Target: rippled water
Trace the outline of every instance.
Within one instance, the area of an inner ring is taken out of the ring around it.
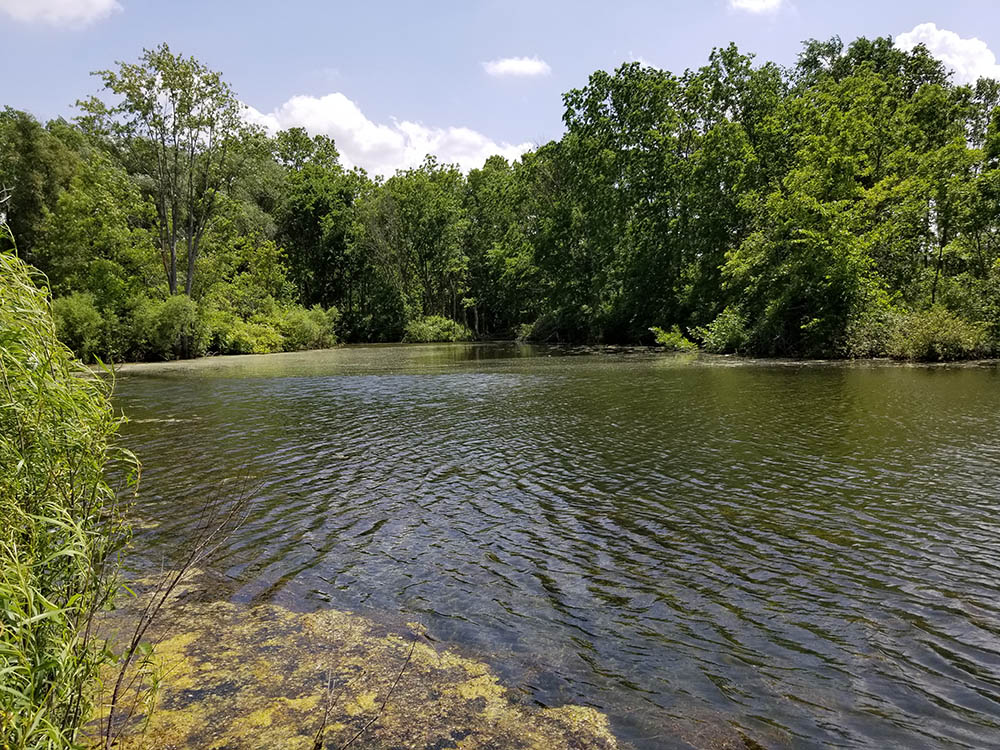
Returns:
[[[607,711],[619,736],[637,748],[708,746],[737,729],[767,747],[1000,747],[1000,372],[990,367],[928,368],[881,365],[810,365],[651,355],[555,356],[551,350],[504,345],[349,348],[330,352],[223,359],[132,369],[119,382],[119,400],[133,420],[124,433],[145,466],[139,515],[157,525],[138,539],[150,557],[178,549],[205,494],[248,467],[263,482],[248,524],[225,546],[217,569],[233,579],[232,599],[314,609],[330,605],[423,622],[434,636],[489,658],[529,700],[585,703]]]

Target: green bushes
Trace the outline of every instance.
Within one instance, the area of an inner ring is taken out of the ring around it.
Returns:
[[[294,305],[284,308],[275,309],[270,315],[256,314],[245,320],[231,310],[208,309],[205,313],[205,326],[209,352],[219,354],[258,354],[332,347],[337,343],[336,326],[339,320],[339,312],[334,308],[324,310],[318,306],[308,309]]]
[[[472,332],[465,326],[460,323],[444,317],[435,315],[422,317],[409,322],[406,326],[403,341],[409,343],[452,342],[469,340],[473,338]]]
[[[986,328],[984,324],[964,320],[942,306],[936,306],[926,311],[899,316],[890,340],[890,355],[897,358],[930,361],[946,361],[979,357],[988,353]]]
[[[109,404],[109,382],[85,369],[56,338],[46,294],[35,287],[26,265],[10,254],[0,253],[0,688],[0,747],[55,750],[79,747],[79,729],[93,709],[95,680],[108,654],[91,636],[90,623],[94,612],[109,603],[115,590],[118,556],[129,536],[120,497],[106,482],[105,473],[111,463],[133,463],[115,449],[114,439],[120,421]],[[94,332],[95,315],[86,297],[73,295],[60,305],[62,323],[86,341]]]
[[[283,340],[281,334],[274,325],[265,318],[255,318],[248,321],[237,318],[233,321],[232,327],[222,335],[224,344],[219,353],[228,354],[263,354],[283,351]]]
[[[711,353],[735,353],[743,351],[747,343],[748,333],[744,317],[735,308],[728,307],[706,326],[695,328],[691,333],[700,340],[704,349]]]
[[[672,329],[668,331],[658,327],[652,327],[648,330],[654,334],[656,344],[665,348],[670,351],[684,352],[697,351],[698,345],[686,338],[681,332],[678,326],[674,325]]]
[[[599,327],[593,325],[589,322],[592,316],[592,312],[589,306],[562,308],[544,313],[532,322],[520,325],[517,329],[517,340],[544,343],[579,342],[590,342],[602,340],[602,332]]]
[[[100,349],[104,320],[96,306],[94,297],[91,293],[76,292],[53,302],[53,314],[56,332],[59,338],[85,361],[92,361]]]
[[[267,312],[257,312],[245,317],[230,307],[221,307],[211,303],[199,304],[186,295],[174,295],[161,300],[137,296],[120,312],[100,308],[93,294],[77,292],[53,301],[53,311],[58,338],[85,361],[155,361],[218,354],[256,354],[332,347],[337,343],[336,329],[340,316],[335,308],[325,310],[318,306],[309,309],[296,305],[279,305],[272,300]]]
[[[199,356],[205,354],[205,328],[196,303],[185,295],[172,295],[163,300],[147,300],[138,310],[135,317],[134,336],[133,344],[144,359],[171,359]]]
[[[297,306],[285,310],[279,324],[285,350],[297,350],[327,348],[333,346],[336,342],[335,329],[340,317],[336,308],[325,310],[317,305],[309,309]]]

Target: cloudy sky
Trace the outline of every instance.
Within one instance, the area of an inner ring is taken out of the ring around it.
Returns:
[[[249,108],[250,117],[270,128],[301,126],[333,136],[347,163],[381,174],[416,164],[429,152],[466,168],[477,166],[491,153],[516,154],[561,134],[561,93],[584,84],[593,69],[612,69],[623,60],[640,60],[674,71],[703,64],[711,48],[735,41],[741,49],[783,64],[793,63],[803,39],[890,35],[906,46],[922,42],[952,67],[961,81],[1000,73],[994,50],[1000,52],[1000,4],[993,0],[621,0],[409,0],[354,2],[335,0],[0,0],[0,36],[4,41],[4,72],[0,79],[0,104],[30,111],[40,118],[74,115],[74,100],[98,91],[90,72],[137,58],[143,48],[167,41],[175,51],[191,54],[225,75]]]

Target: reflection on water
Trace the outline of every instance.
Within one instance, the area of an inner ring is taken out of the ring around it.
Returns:
[[[1000,743],[1000,379],[993,368],[765,364],[707,358],[637,355],[554,356],[558,352],[508,345],[351,348],[329,352],[220,359],[127,370],[119,384],[119,400],[133,420],[124,433],[144,464],[141,517],[158,525],[137,540],[152,556],[172,554],[205,493],[247,465],[264,482],[250,521],[224,549],[217,568],[234,579],[234,602],[272,602],[309,611],[332,605],[420,620],[433,636],[483,654],[531,698],[545,704],[582,703],[607,711],[618,734],[638,748],[687,747],[707,724],[731,725],[770,747],[984,747]]]

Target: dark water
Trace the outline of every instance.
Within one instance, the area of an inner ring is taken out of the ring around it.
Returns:
[[[138,540],[150,555],[173,553],[190,532],[190,519],[207,494],[247,467],[263,481],[249,523],[224,548],[216,569],[232,578],[236,602],[271,601],[305,610],[333,606],[423,622],[435,636],[491,661],[529,700],[591,704],[609,713],[618,736],[638,748],[712,746],[718,730],[741,731],[767,747],[1000,747],[1000,373],[990,368],[768,364],[668,356],[551,356],[552,352],[514,346],[359,347],[331,352],[226,359],[133,370],[119,384],[119,400],[133,420],[125,434],[145,465],[141,517],[160,524]]]

